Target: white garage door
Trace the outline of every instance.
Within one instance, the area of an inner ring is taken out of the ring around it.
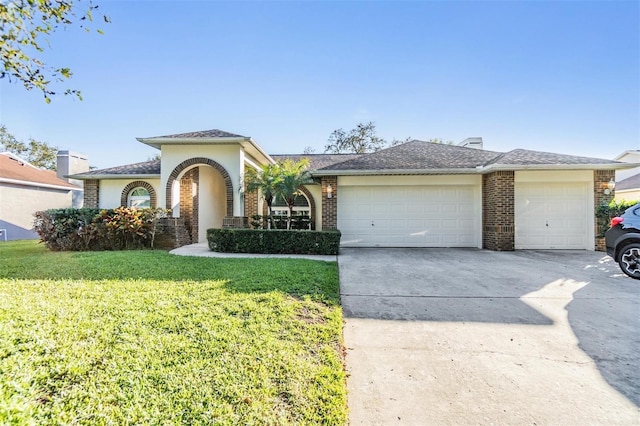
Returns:
[[[338,213],[338,227],[342,233],[341,245],[346,246],[379,247],[478,247],[479,211],[476,207],[479,195],[477,187],[470,185],[433,187],[425,186],[341,186],[339,190]]]
[[[515,183],[515,249],[588,249],[588,227],[593,225],[589,218],[589,209],[593,217],[593,209],[588,206],[589,186],[584,182],[532,183]]]

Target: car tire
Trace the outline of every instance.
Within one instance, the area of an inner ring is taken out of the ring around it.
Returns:
[[[636,279],[640,279],[640,243],[633,243],[624,247],[619,253],[619,258],[618,263],[622,271],[627,275],[632,278]]]

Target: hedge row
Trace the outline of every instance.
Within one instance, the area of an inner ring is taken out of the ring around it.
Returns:
[[[41,240],[49,249],[57,251],[116,250],[142,248],[152,248],[154,244],[157,221],[166,215],[166,211],[162,209],[140,209],[120,207],[116,209],[74,208],[40,211],[35,214],[34,229],[39,235]]]
[[[207,236],[208,244],[211,251],[233,253],[290,254],[338,255],[341,234],[339,230],[323,231],[279,230],[245,229],[207,229]]]

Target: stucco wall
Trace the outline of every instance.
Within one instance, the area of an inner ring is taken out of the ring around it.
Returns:
[[[200,203],[199,214],[199,221],[198,242],[206,242],[206,231],[210,228],[221,228],[223,220],[226,214],[226,194],[224,181],[220,173],[208,166],[199,166],[199,195],[198,199]]]
[[[241,212],[241,205],[239,193],[239,189],[240,177],[244,167],[243,160],[243,155],[241,155],[241,147],[237,145],[163,145],[162,150],[161,181],[162,183],[159,194],[159,204],[164,206],[167,195],[165,190],[166,184],[171,174],[175,168],[183,162],[192,158],[201,157],[209,158],[222,166],[226,170],[230,177],[233,188],[233,213],[238,216]],[[180,200],[173,200],[174,206]]]
[[[0,229],[7,229],[7,240],[20,239],[29,239],[38,238],[37,234],[32,231],[34,218],[33,214],[38,211],[56,208],[68,208],[72,207],[72,190],[61,190],[9,184],[0,184]],[[4,241],[4,234],[0,239]]]
[[[121,207],[121,198],[122,192],[127,185],[135,181],[144,181],[150,184],[158,194],[160,190],[160,179],[112,179],[106,180],[100,180],[99,195],[99,208],[104,208],[104,209]],[[164,206],[158,202],[158,207]]]

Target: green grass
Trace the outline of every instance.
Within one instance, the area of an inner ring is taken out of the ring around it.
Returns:
[[[181,257],[158,251],[94,252],[51,252],[32,241],[0,243],[0,424],[75,424],[98,425],[143,424],[163,425],[184,424],[323,424],[332,425],[347,424],[345,373],[343,368],[337,263],[287,259],[225,259]]]

